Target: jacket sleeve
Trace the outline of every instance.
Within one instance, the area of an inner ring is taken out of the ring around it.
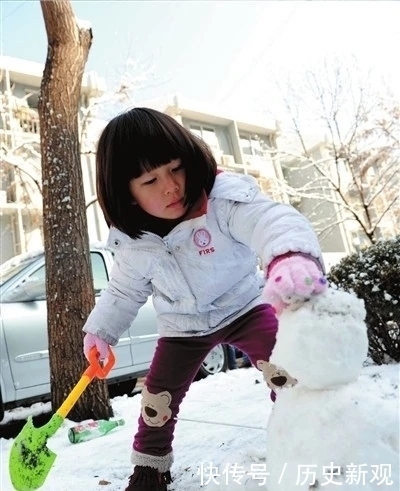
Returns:
[[[126,248],[122,248],[116,253],[110,280],[107,287],[102,293],[95,307],[90,314],[83,328],[84,332],[91,333],[96,335],[111,345],[115,345],[124,331],[128,329],[136,317],[140,308],[152,293],[152,287],[150,281],[146,278],[141,277],[136,270],[132,260],[132,256]]]
[[[324,264],[318,239],[308,219],[290,205],[274,202],[258,190],[245,202],[231,202],[228,225],[232,237],[252,248],[262,260],[265,269],[275,257],[291,252],[299,252],[310,255],[316,258],[324,270]]]

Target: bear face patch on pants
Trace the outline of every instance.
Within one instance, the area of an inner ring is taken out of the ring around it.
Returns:
[[[144,421],[148,426],[157,427],[162,427],[171,417],[172,412],[169,406],[172,400],[171,394],[167,391],[165,391],[155,394],[149,392],[145,385],[142,390],[141,410],[141,414]]]

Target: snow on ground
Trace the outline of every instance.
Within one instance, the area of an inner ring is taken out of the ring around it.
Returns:
[[[216,491],[222,489],[240,489],[251,491],[266,489],[268,478],[263,471],[265,467],[266,429],[268,416],[273,406],[266,386],[259,371],[253,368],[230,371],[193,383],[182,405],[176,429],[174,446],[175,462],[172,471],[174,482],[170,487],[170,491]],[[41,491],[123,491],[127,484],[127,478],[131,474],[130,451],[140,409],[140,394],[131,398],[118,397],[111,400],[116,418],[125,418],[126,425],[115,429],[103,437],[77,444],[70,444],[66,430],[75,424],[67,419],[55,435],[49,439],[48,446],[58,455]],[[364,367],[359,382],[365,391],[390,402],[394,411],[399,415],[399,364],[379,366],[372,365]],[[0,491],[13,491],[8,472],[8,458],[12,440],[0,439],[1,460],[0,473]],[[304,424],[312,425],[316,415],[312,414]],[[29,410],[17,409],[14,413],[27,414]],[[40,411],[41,405],[34,405],[35,415]],[[12,420],[12,411],[6,416]],[[48,406],[43,405],[42,410],[48,410]]]

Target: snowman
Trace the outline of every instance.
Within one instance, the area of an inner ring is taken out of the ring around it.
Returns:
[[[269,387],[276,391],[277,397],[268,422],[267,431],[267,491],[333,491],[376,491],[384,489],[399,491],[399,415],[392,402],[375,398],[358,379],[368,348],[364,303],[354,295],[330,288],[327,292],[316,296],[295,311],[284,311],[280,317],[276,344],[269,361],[258,361],[258,368],[262,370]]]

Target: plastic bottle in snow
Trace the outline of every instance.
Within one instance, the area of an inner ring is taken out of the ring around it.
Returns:
[[[94,420],[83,423],[70,428],[68,432],[68,437],[71,443],[78,443],[90,440],[105,435],[118,426],[121,426],[125,424],[125,422],[122,418],[118,420]]]

